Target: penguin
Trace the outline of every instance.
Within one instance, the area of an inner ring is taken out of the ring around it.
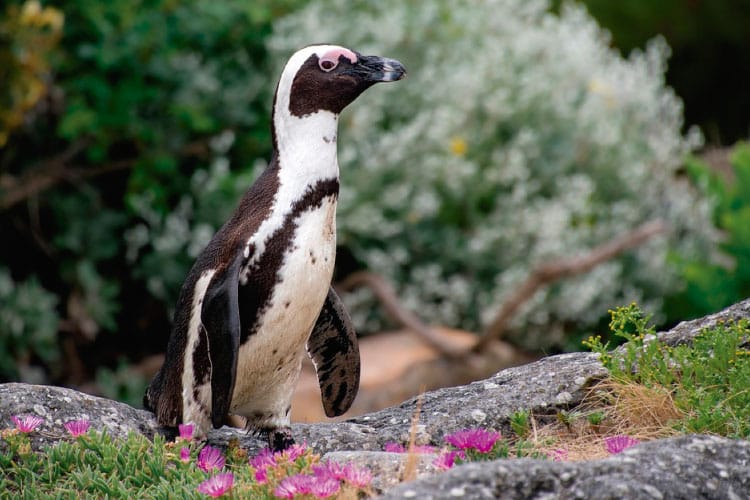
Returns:
[[[358,345],[351,319],[331,286],[336,248],[336,208],[339,189],[339,168],[337,158],[337,129],[339,113],[374,83],[398,81],[406,75],[402,63],[392,59],[365,55],[337,45],[312,45],[293,53],[282,71],[273,100],[272,119],[273,151],[268,165],[243,196],[238,207],[197,258],[183,284],[176,303],[173,325],[163,364],[145,391],[144,406],[155,414],[159,424],[170,429],[182,423],[193,423],[195,436],[203,439],[211,427],[220,428],[231,414],[245,418],[247,430],[266,435],[271,450],[283,450],[294,443],[290,423],[290,403],[306,351],[316,368],[325,412],[330,417],[341,415],[350,407],[359,387],[360,365]]]

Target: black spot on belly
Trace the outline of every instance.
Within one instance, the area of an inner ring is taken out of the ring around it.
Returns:
[[[285,308],[289,308],[291,304],[291,301],[286,301],[284,305]],[[277,350],[274,350],[274,354],[276,351]]]
[[[265,242],[265,250],[259,258],[248,268],[248,277],[247,282],[239,287],[239,297],[241,330],[240,343],[244,344],[250,336],[256,333],[262,321],[263,314],[271,305],[271,299],[274,289],[284,278],[279,273],[289,249],[295,245],[293,238],[297,228],[298,220],[301,214],[309,210],[321,207],[325,199],[337,199],[339,188],[339,182],[337,178],[330,178],[318,181],[314,186],[309,186],[304,195],[293,203],[282,224]]]

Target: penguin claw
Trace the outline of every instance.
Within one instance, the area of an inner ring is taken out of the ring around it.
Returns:
[[[271,429],[266,430],[269,447],[272,451],[276,452],[283,451],[295,444],[290,427],[281,427],[283,428]]]

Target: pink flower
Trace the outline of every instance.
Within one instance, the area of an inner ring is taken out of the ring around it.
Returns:
[[[277,452],[273,455],[275,459],[284,461],[285,460],[291,463],[301,456],[306,452],[308,447],[306,442],[300,444],[294,444],[281,452]]]
[[[197,488],[198,492],[214,497],[220,497],[230,490],[233,486],[234,478],[231,472],[218,474],[202,482]]]
[[[249,460],[250,465],[257,470],[263,468],[277,465],[275,456],[273,452],[268,448],[264,448],[259,454]]]
[[[624,450],[633,446],[640,443],[640,441],[629,436],[625,435],[618,435],[614,436],[605,438],[605,446],[608,452],[612,454],[620,453]]]
[[[297,475],[286,477],[280,482],[273,492],[274,496],[281,498],[292,498],[299,494],[307,494],[312,492],[312,483],[315,478],[312,476],[297,474]]]
[[[315,478],[311,484],[310,492],[317,498],[327,498],[337,493],[340,489],[340,484],[338,480],[331,478]]]
[[[81,419],[68,422],[64,424],[65,429],[74,437],[80,436],[86,433],[90,426],[90,422],[86,419]]]
[[[451,468],[455,465],[455,461],[456,457],[461,457],[459,458],[465,459],[465,453],[460,450],[451,450],[443,453],[435,459],[432,463],[435,467],[441,470],[447,470]]]
[[[337,480],[343,480],[345,477],[344,466],[334,461],[329,461],[324,463],[312,466],[314,476],[322,479],[331,478]]]
[[[192,440],[194,429],[194,424],[178,424],[179,435],[180,439],[188,441]]]
[[[35,415],[25,415],[23,416],[12,416],[11,418],[15,424],[18,431],[25,433],[29,433],[33,431],[43,422],[43,418]]]
[[[197,466],[204,471],[208,472],[214,469],[220,469],[224,467],[225,461],[221,450],[207,445],[198,454]]]
[[[563,449],[554,449],[556,450],[552,450],[549,454],[549,457],[553,459],[555,461],[565,461],[567,460],[569,455],[567,450]]]
[[[362,488],[368,486],[373,479],[372,474],[367,468],[357,466],[353,464],[348,464],[343,467],[343,479],[354,486]]]
[[[189,462],[190,460],[190,449],[187,447],[182,447],[180,451],[180,460],[185,463]]]
[[[258,484],[264,484],[268,482],[267,471],[268,469],[264,467],[265,468],[256,469],[254,475],[255,479]]]
[[[553,461],[567,461],[568,459],[568,451],[564,449],[556,449],[551,451],[548,455]]]
[[[498,432],[487,431],[482,429],[474,429],[470,430],[464,430],[445,436],[445,441],[457,448],[464,450],[473,448],[481,453],[489,453],[493,448],[495,443],[501,438],[501,434]]]
[[[402,445],[398,443],[394,442],[386,442],[384,446],[384,451],[389,452],[400,453],[404,453],[406,452],[406,448]]]

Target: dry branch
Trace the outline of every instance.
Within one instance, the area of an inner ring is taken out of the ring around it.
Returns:
[[[584,273],[589,271],[598,265],[617,256],[625,251],[639,246],[652,237],[665,231],[667,226],[660,220],[656,220],[645,223],[633,230],[623,234],[606,243],[600,245],[583,256],[568,258],[541,265],[534,269],[527,279],[500,307],[497,314],[473,349],[474,352],[479,352],[494,340],[499,340],[512,318],[523,304],[530,300],[541,287],[568,277]]]
[[[342,291],[348,291],[363,286],[370,288],[383,307],[387,315],[395,322],[415,332],[428,344],[447,357],[456,357],[462,353],[449,343],[414,314],[400,304],[396,293],[392,286],[381,276],[370,272],[360,271],[351,274],[336,287]]]

